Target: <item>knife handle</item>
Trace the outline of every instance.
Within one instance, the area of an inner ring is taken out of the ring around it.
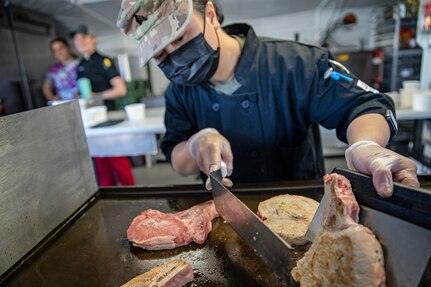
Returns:
[[[225,162],[223,161],[221,161],[221,167],[220,165],[221,174],[222,178],[225,178],[227,175],[227,167]]]

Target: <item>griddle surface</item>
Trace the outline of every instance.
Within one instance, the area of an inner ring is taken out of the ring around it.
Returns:
[[[231,287],[248,286],[278,287],[283,285],[243,241],[229,225],[219,218],[212,221],[213,228],[206,242],[200,245],[194,243],[171,250],[159,251],[148,251],[132,246],[127,239],[126,231],[134,217],[150,207],[165,212],[176,212],[189,208],[212,198],[211,193],[201,190],[201,186],[195,186],[183,186],[144,188],[123,188],[103,189],[93,199],[87,210],[75,217],[58,237],[46,240],[43,248],[28,258],[10,274],[0,281],[0,286],[57,286],[120,286],[134,277],[145,272],[154,267],[174,259],[184,259],[193,265],[195,280],[185,286]],[[237,185],[232,191],[248,206],[255,212],[259,202],[273,196],[286,193],[304,195],[320,201],[323,190],[322,182],[309,181],[285,184],[281,186],[271,184],[259,187],[252,185]],[[430,286],[431,278],[431,260],[430,262],[419,286]],[[309,245],[292,252],[292,266],[296,265],[296,261],[302,257]],[[422,187],[429,188],[429,178]],[[293,281],[289,286],[298,286]]]
[[[126,231],[134,217],[150,207],[165,212],[177,212],[211,199],[211,194],[207,192],[189,194],[185,192],[180,195],[163,194],[149,196],[139,191],[131,197],[114,192],[107,196],[100,194],[94,204],[57,238],[22,266],[5,282],[6,286],[120,286],[132,278],[156,266],[174,259],[184,259],[193,266],[195,277],[194,281],[185,286],[283,286],[276,277],[243,241],[229,225],[219,218],[212,221],[213,228],[206,242],[201,245],[194,243],[171,250],[159,251],[148,251],[132,246],[127,239]],[[241,192],[237,194],[252,210],[256,211],[258,202],[278,194],[286,193],[286,191],[267,191],[257,192]],[[308,196],[319,198],[322,192],[321,188],[298,192]],[[294,262],[303,256],[305,249],[292,252],[292,258]],[[289,190],[290,194],[296,194],[295,190]]]

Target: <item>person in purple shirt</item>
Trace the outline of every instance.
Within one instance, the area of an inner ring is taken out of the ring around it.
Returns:
[[[43,94],[48,101],[61,100],[70,100],[80,97],[78,96],[77,77],[77,67],[79,62],[76,57],[72,52],[66,39],[61,37],[57,37],[50,42],[50,48],[54,56],[58,62],[49,68],[43,85]]]

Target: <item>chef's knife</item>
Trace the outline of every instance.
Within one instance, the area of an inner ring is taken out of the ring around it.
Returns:
[[[431,254],[431,191],[408,187],[395,182],[393,196],[389,198],[383,198],[378,195],[369,176],[343,169],[335,168],[333,172],[344,176],[350,181],[353,192],[360,206],[360,223],[370,228],[377,237],[382,245],[384,254],[387,286],[418,286]],[[323,206],[321,203],[312,221],[306,234],[308,240],[313,241],[321,226],[323,211]]]
[[[243,203],[221,183],[222,179],[220,169],[210,174],[211,183],[213,196],[216,208],[218,212],[226,222],[230,224],[246,243],[281,280],[284,284],[289,285],[290,279],[290,271],[292,268],[290,260],[291,256],[289,248],[285,241],[272,231]]]

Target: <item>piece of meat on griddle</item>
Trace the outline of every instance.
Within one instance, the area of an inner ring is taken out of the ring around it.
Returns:
[[[368,286],[385,286],[385,274],[382,247],[370,229],[358,223],[359,206],[351,190],[350,182],[343,176],[336,174],[329,174],[324,177],[325,185],[324,209],[322,227],[310,248],[291,273],[294,279],[300,282],[300,286]]]
[[[188,244],[194,241],[199,244],[204,243],[208,235],[211,232],[212,226],[211,220],[219,216],[216,210],[213,200],[194,206],[189,209],[175,213],[165,213],[151,209],[144,211],[133,220],[127,231],[127,236],[134,246],[149,250],[156,250],[171,249]]]
[[[194,276],[192,266],[184,260],[177,259],[156,267],[143,274],[136,277],[132,279],[120,287],[180,287],[194,280]]]
[[[282,194],[284,195],[275,196],[259,203],[257,214],[271,230],[278,234],[290,245],[303,245],[307,243],[305,236],[307,230],[319,205],[319,204],[316,200],[302,196],[296,195]]]

